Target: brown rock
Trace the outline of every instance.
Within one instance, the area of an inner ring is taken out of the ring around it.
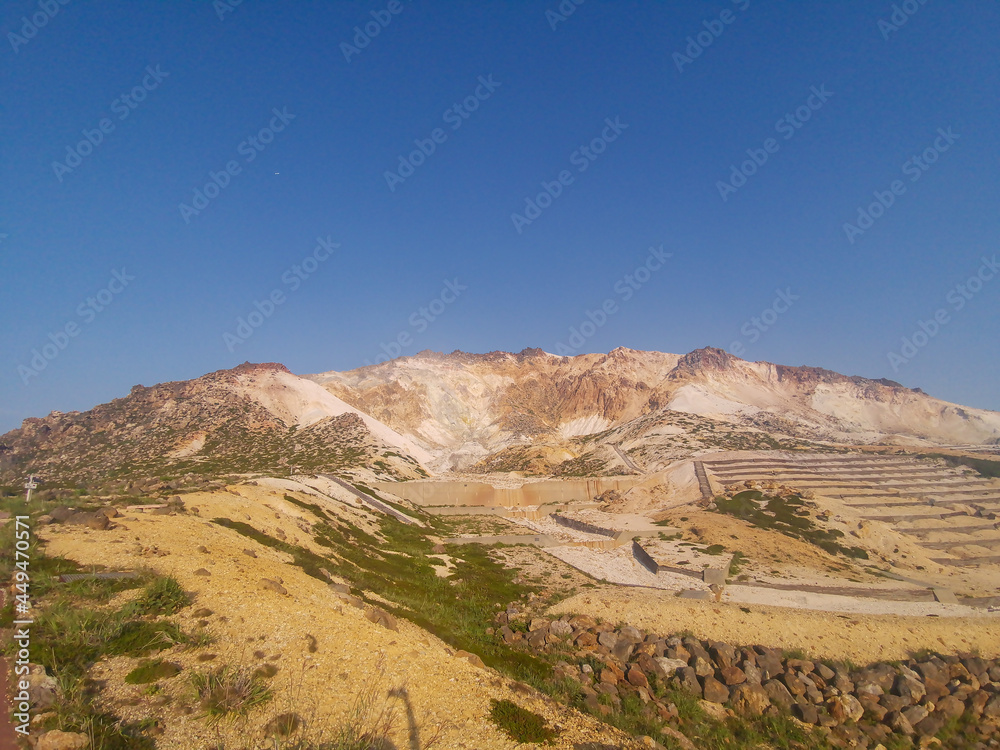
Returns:
[[[793,696],[805,695],[806,691],[806,686],[795,674],[789,671],[784,673],[778,678]]]
[[[730,692],[728,688],[712,676],[706,676],[702,678],[703,698],[707,701],[713,703],[724,704],[729,700]]]
[[[538,630],[544,630],[548,628],[550,624],[549,620],[542,618],[534,618],[529,622],[528,629],[530,633]]]
[[[795,703],[793,709],[796,716],[805,723],[810,724],[819,724],[819,713],[815,705],[807,702]]]
[[[746,675],[742,670],[735,666],[729,666],[721,668],[720,674],[724,683],[729,687],[746,682]]]
[[[65,519],[65,523],[71,525],[81,525],[93,530],[106,530],[110,525],[110,521],[107,516],[102,513],[82,512],[76,512]]]
[[[202,576],[204,577],[211,576],[211,573],[207,569],[203,568],[199,568],[193,572],[193,575]]]
[[[648,689],[649,685],[647,677],[638,666],[633,665],[628,671],[626,677],[627,681],[634,686]]]
[[[41,735],[38,739],[36,746],[36,750],[84,750],[90,746],[90,742],[87,736],[83,734],[71,732],[65,732],[58,730],[51,730]]]
[[[761,716],[771,703],[766,690],[759,685],[743,683],[736,686],[733,690],[730,697],[730,704],[736,712],[750,716]]]
[[[994,695],[985,705],[982,712],[982,716],[994,718],[1000,716],[1000,695]]]
[[[272,591],[284,595],[288,593],[286,589],[278,582],[267,578],[261,578],[258,585],[258,589]]]
[[[787,709],[795,702],[792,695],[787,689],[783,683],[775,679],[766,681],[763,685],[763,688],[773,704],[782,708]]]
[[[604,631],[599,634],[597,639],[599,644],[604,646],[609,649],[612,649],[616,645],[618,638],[614,631]]]
[[[398,631],[398,626],[394,617],[390,614],[381,608],[372,606],[367,609],[364,614],[365,618],[371,622],[382,626],[393,631]]]
[[[251,549],[244,549],[242,553],[252,558],[257,558],[257,555],[255,551]]]
[[[830,714],[838,723],[842,723],[848,720],[856,722],[861,719],[864,713],[864,708],[857,698],[849,694],[836,696],[828,701],[827,706]]]
[[[464,659],[473,665],[481,669],[485,669],[485,665],[481,658],[477,655],[466,651],[459,650],[454,653],[455,658],[460,658]]]
[[[914,730],[912,725],[908,720],[901,712],[895,711],[891,711],[886,716],[884,720],[887,725],[895,732],[907,735],[914,735]]]
[[[940,713],[946,719],[956,718],[962,715],[965,711],[965,704],[959,699],[954,696],[946,696],[934,705],[936,713]]]

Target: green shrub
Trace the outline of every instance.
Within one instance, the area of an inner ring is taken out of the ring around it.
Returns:
[[[544,717],[521,707],[509,700],[491,700],[490,719],[497,727],[515,741],[520,743],[529,742],[539,743],[544,742],[548,743],[557,736],[557,732],[548,726]]]

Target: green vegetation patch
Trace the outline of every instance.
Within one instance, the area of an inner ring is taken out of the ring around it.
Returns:
[[[502,731],[515,741],[521,743],[549,743],[557,736],[557,732],[547,724],[546,720],[540,715],[521,707],[509,700],[491,700],[490,720]]]
[[[180,665],[159,659],[142,661],[138,666],[126,675],[124,682],[131,684],[147,684],[156,682],[162,679],[169,679],[181,673],[182,669]]]
[[[717,497],[714,502],[718,511],[745,520],[758,528],[770,529],[813,544],[834,555],[840,554],[852,558],[868,559],[868,552],[860,547],[845,546],[836,541],[844,536],[842,531],[834,529],[827,530],[818,528],[813,521],[803,499],[796,495],[784,497],[768,496],[757,490],[746,490],[731,497]]]

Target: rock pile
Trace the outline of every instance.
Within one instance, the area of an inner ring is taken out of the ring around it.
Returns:
[[[556,667],[556,677],[579,681],[588,708],[596,713],[609,713],[627,695],[634,695],[664,719],[676,718],[676,709],[658,698],[657,686],[686,690],[711,703],[724,704],[738,714],[775,716],[790,713],[804,723],[829,728],[836,744],[867,747],[886,742],[892,735],[904,735],[917,742],[935,736],[950,720],[965,717],[980,732],[982,748],[993,747],[1000,732],[1000,660],[988,660],[974,656],[930,656],[899,663],[880,663],[861,668],[785,656],[781,650],[759,646],[739,647],[726,643],[679,636],[663,637],[628,626],[617,628],[586,616],[528,619],[513,606],[497,615],[497,635],[510,645],[521,643],[538,652],[570,654],[575,662],[563,661]]]

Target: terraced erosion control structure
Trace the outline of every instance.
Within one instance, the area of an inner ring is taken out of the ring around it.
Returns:
[[[864,519],[889,523],[895,530],[913,537],[921,547],[951,555],[932,558],[944,566],[1000,565],[1000,483],[976,475],[968,469],[948,467],[940,462],[903,456],[813,454],[806,456],[776,455],[772,457],[723,458],[703,460],[708,480],[720,488],[749,481],[779,483],[800,491],[838,499]]]

